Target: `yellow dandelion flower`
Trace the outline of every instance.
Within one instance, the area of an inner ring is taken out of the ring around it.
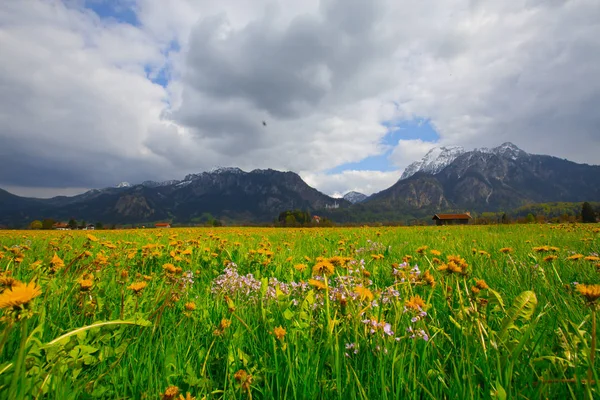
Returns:
[[[2,286],[6,288],[11,288],[16,285],[20,283],[19,281],[10,276],[0,276],[0,286]]]
[[[582,296],[584,296],[588,303],[593,304],[600,298],[600,285],[596,284],[592,285],[578,284],[576,288]]]
[[[477,281],[476,279],[476,284],[477,288],[481,289],[482,290],[489,289],[489,287],[487,283],[482,279],[478,279]]]
[[[478,287],[474,286],[471,289],[472,293],[475,295],[477,295],[480,291],[480,289]]]
[[[501,248],[499,251],[502,253],[508,254],[506,253],[512,253],[513,251],[513,249],[509,247],[504,247],[506,248]]]
[[[429,246],[421,246],[416,249],[416,253],[420,254],[424,254],[428,247]]]
[[[581,254],[575,254],[568,257],[567,256],[567,260],[573,261],[577,261],[585,257]]]
[[[345,267],[349,260],[350,262],[351,258],[350,258],[338,256],[335,256],[328,259],[328,261],[336,267]]]
[[[313,275],[329,275],[333,274],[334,270],[334,265],[332,264],[328,261],[320,261],[313,267],[312,271]]]
[[[430,249],[430,254],[434,256],[440,256],[441,254],[442,253],[438,250],[432,249],[431,251]]]
[[[33,281],[27,284],[19,282],[14,285],[9,289],[5,290],[0,296],[0,308],[10,308],[17,309],[23,306],[27,306],[31,301],[33,299],[41,294],[41,288]]]
[[[273,334],[275,335],[276,339],[281,340],[285,337],[286,333],[286,330],[281,326],[274,328]]]
[[[300,272],[302,272],[306,270],[307,266],[304,264],[298,264],[294,266],[294,270],[295,269]]]
[[[165,391],[162,397],[163,400],[168,400],[175,399],[176,397],[179,393],[179,388],[176,386],[169,386]]]
[[[97,242],[99,241],[98,238],[91,234],[88,234],[87,236],[88,240],[92,241],[93,242]]]
[[[139,282],[135,282],[128,286],[127,288],[131,290],[136,294],[138,294],[147,286],[147,282],[143,281]]]
[[[58,270],[64,267],[65,265],[63,260],[55,253],[50,263],[54,271]]]
[[[91,289],[93,285],[93,280],[89,279],[82,279],[80,280],[79,281],[80,287],[80,291],[87,291]]]
[[[225,318],[221,320],[219,327],[222,330],[224,330],[231,326],[231,320]]]
[[[367,288],[360,286],[358,286],[354,288],[354,292],[359,296],[361,300],[366,300],[371,301],[375,298],[374,297],[373,293]]]
[[[324,283],[324,282],[317,280],[313,279],[309,279],[308,282],[311,286],[313,286],[318,289],[325,289],[326,287]]]
[[[558,258],[558,256],[554,255],[549,255],[545,257],[544,257],[543,261],[548,262],[550,262]]]
[[[588,256],[584,258],[584,260],[593,262],[600,261],[600,257],[594,256]]]
[[[165,272],[174,274],[175,272],[176,274],[176,268],[173,264],[169,263],[167,263],[163,265],[163,270],[165,270]]]
[[[193,302],[187,302],[185,305],[185,309],[188,311],[192,311],[196,310],[196,304]]]
[[[413,296],[408,300],[405,303],[406,308],[411,309],[416,311],[420,311],[424,309],[426,305],[424,301],[419,295],[414,295],[416,296]]]
[[[435,285],[435,280],[433,276],[429,271],[425,271],[425,273],[423,274],[421,279],[428,285],[432,287],[436,286]]]
[[[191,392],[187,392],[185,398],[182,393],[181,395],[180,393],[178,400],[196,400],[196,397],[194,397],[189,393]]]

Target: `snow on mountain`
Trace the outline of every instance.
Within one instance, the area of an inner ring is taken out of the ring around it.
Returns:
[[[210,170],[209,173],[217,173],[215,174],[226,173],[241,174],[245,173],[244,171],[237,167],[215,167]]]
[[[181,182],[178,180],[169,180],[160,182],[148,180],[141,183],[142,186],[150,188],[168,186],[175,185]]]
[[[460,156],[466,153],[474,155],[478,153],[491,154],[501,157],[515,160],[528,154],[512,143],[506,142],[497,147],[491,148],[477,148],[468,153],[464,148],[459,146],[443,147],[437,147],[430,150],[421,160],[414,162],[407,167],[401,176],[400,180],[408,178],[418,172],[423,172],[431,174],[437,174],[453,162]]]
[[[129,182],[122,182],[117,185],[116,184],[116,188],[128,188],[132,186]]]
[[[413,175],[418,172],[424,172],[432,174],[436,174],[442,170],[455,160],[456,158],[465,153],[465,148],[458,146],[449,146],[447,147],[444,146],[431,149],[421,160],[414,162],[407,167],[403,173],[400,179],[405,179]]]
[[[363,202],[367,197],[365,194],[354,191],[350,191],[343,196],[343,198],[353,204]]]

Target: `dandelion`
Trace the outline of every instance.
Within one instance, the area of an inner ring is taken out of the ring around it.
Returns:
[[[313,267],[312,271],[313,275],[329,275],[333,274],[334,270],[334,265],[328,261],[320,261]]]
[[[577,261],[585,257],[581,254],[575,254],[568,257],[567,256],[567,260],[573,261]]]
[[[196,304],[193,302],[187,302],[184,306],[187,311],[192,311],[196,310]]]
[[[424,301],[419,295],[415,295],[405,302],[405,306],[407,309],[411,309],[416,311],[420,311],[424,309],[426,305]]]
[[[64,261],[55,253],[50,263],[52,267],[52,270],[55,272],[65,266]]]
[[[502,253],[509,254],[507,253],[512,253],[513,251],[513,249],[509,247],[504,247],[506,248],[501,248],[499,251]]]
[[[139,294],[147,285],[147,282],[143,281],[139,282],[137,282],[133,283],[127,287],[128,289],[132,290],[135,294]]]
[[[441,252],[439,250],[433,249],[431,251],[430,249],[430,254],[434,256],[440,256],[441,254]]]
[[[180,393],[178,400],[196,400],[196,397],[194,397],[189,393],[191,392],[187,392],[185,398],[182,393],[181,395]]]
[[[424,254],[428,247],[429,246],[422,246],[416,249],[416,253],[420,254]]]
[[[83,291],[88,291],[92,288],[93,284],[93,280],[89,279],[82,279],[80,280],[79,281],[80,287],[80,291],[85,292]]]
[[[169,386],[165,391],[162,397],[163,400],[168,400],[175,399],[176,397],[179,393],[179,388],[176,386]]]
[[[426,284],[432,287],[436,286],[435,285],[435,280],[433,276],[429,271],[425,271],[421,278]]]
[[[324,290],[326,287],[324,283],[324,282],[317,280],[313,279],[309,279],[308,282],[310,285],[315,287],[315,288]]]
[[[579,284],[575,286],[578,291],[586,300],[590,305],[594,305],[596,301],[600,298],[600,285],[596,284],[592,285]]]
[[[223,335],[226,330],[231,326],[231,320],[227,319],[223,318],[225,319],[222,319],[218,327],[213,331],[213,335],[218,336],[219,336]]]
[[[477,279],[479,280],[476,280],[476,287],[480,289],[481,290],[489,289],[489,287],[485,281],[486,280],[481,279]]]
[[[234,379],[239,383],[241,388],[246,391],[249,392],[250,390],[250,386],[253,380],[253,377],[244,370],[240,368],[234,375]]]
[[[307,266],[304,264],[296,264],[294,267],[297,271],[302,272],[306,270]]]
[[[273,334],[275,335],[276,339],[281,340],[285,337],[286,333],[286,330],[281,326],[274,328]]]
[[[595,262],[600,261],[600,257],[596,256],[588,256],[584,258],[584,260],[589,261]]]
[[[352,259],[348,257],[335,256],[328,259],[328,261],[336,267],[346,267],[346,264]]]
[[[21,282],[19,282],[19,281],[10,276],[6,276],[0,275],[0,286],[2,286],[5,288],[11,288]]]
[[[4,309],[9,308],[18,309],[23,306],[27,306],[33,299],[41,294],[41,288],[33,281],[27,284],[19,282],[14,285],[9,289],[5,290],[0,296],[0,308]]]
[[[555,255],[549,255],[545,257],[544,257],[543,261],[546,262],[550,262],[555,260],[559,257]]]
[[[358,287],[355,287],[354,291],[360,298],[362,300],[369,299],[367,300],[371,301],[375,298],[372,292],[367,288],[360,286],[356,286]]]

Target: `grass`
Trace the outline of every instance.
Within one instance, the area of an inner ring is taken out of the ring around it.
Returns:
[[[0,231],[0,282],[6,288],[0,299],[10,297],[11,278],[40,285],[41,294],[17,307],[7,306],[0,313],[0,398],[177,398],[236,399],[325,398],[329,399],[556,398],[594,398],[600,395],[600,372],[594,360],[596,302],[586,302],[576,284],[599,284],[599,225],[510,225],[504,226],[296,229],[238,228],[100,231],[92,232]]]

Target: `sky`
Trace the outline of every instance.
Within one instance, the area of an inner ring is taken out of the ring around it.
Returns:
[[[598,0],[303,0],[120,0],[3,0],[0,9],[0,188],[24,196],[43,197],[73,194],[126,182],[178,179],[219,166],[236,166],[246,170],[266,168],[298,172],[308,184],[332,196],[355,190],[369,195],[395,184],[405,167],[435,146],[493,147],[508,141],[531,153],[546,154],[594,165],[600,160],[600,4]]]

